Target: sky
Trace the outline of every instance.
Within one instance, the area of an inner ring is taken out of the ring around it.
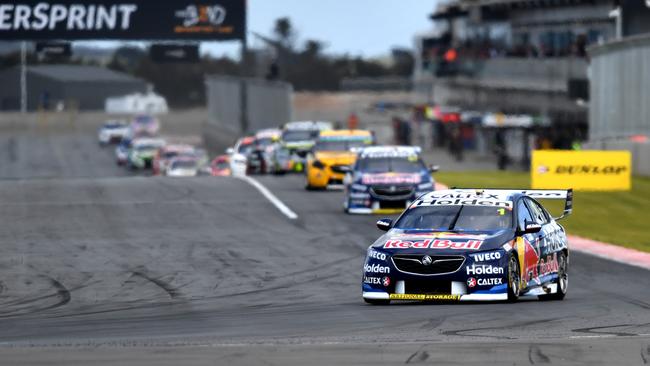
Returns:
[[[297,46],[302,47],[306,39],[314,39],[324,42],[326,54],[348,54],[352,56],[375,57],[388,55],[393,47],[413,48],[413,35],[431,30],[432,24],[428,17],[434,9],[437,0],[248,0],[248,14],[249,46],[263,45],[252,36],[251,32],[267,35],[272,35],[275,20],[282,17],[289,17],[297,34]],[[201,51],[217,56],[226,55],[238,59],[240,47],[238,42],[211,42],[202,44]],[[115,47],[115,42],[83,42],[83,46]]]
[[[289,17],[298,33],[298,46],[303,46],[305,39],[313,39],[325,41],[326,47],[325,51],[330,53],[358,55],[370,57],[388,54],[391,48],[396,47],[412,48],[413,36],[417,33],[429,30],[432,24],[428,17],[434,10],[436,0],[248,0],[249,30],[264,34],[271,34],[276,19],[284,16]],[[217,44],[215,51],[219,49]]]

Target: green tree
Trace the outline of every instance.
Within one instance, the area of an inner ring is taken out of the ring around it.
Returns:
[[[279,18],[275,21],[275,25],[273,31],[281,45],[289,49],[293,48],[293,44],[296,35],[290,20],[288,17]]]

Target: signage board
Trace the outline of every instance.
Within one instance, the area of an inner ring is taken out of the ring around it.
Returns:
[[[204,1],[178,0],[93,0],[89,1],[67,0],[41,1],[35,0],[23,0],[19,2],[4,0],[0,0],[0,40],[88,40],[201,40],[210,41],[243,39],[245,35],[246,17],[246,0],[208,0]]]
[[[627,151],[608,151],[586,150],[577,151],[555,150],[536,150],[532,152],[531,167],[531,185],[533,189],[567,189],[597,191],[625,191],[631,189],[631,153]]]

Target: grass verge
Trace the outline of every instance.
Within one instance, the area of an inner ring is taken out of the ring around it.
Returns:
[[[567,233],[617,245],[650,252],[650,178],[633,177],[632,190],[628,192],[583,192],[579,191],[574,193],[574,209],[572,215],[562,220],[561,224],[566,228]],[[435,174],[436,180],[449,186],[476,188],[530,188],[530,173],[510,172],[491,172],[441,172]],[[542,203],[556,217],[562,211],[563,203],[547,201]]]

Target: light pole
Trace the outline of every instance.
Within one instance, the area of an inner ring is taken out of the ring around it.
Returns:
[[[27,45],[24,40],[21,44],[21,68],[20,72],[21,104],[21,113],[27,113],[27,76],[26,78],[27,70],[26,60],[27,58]]]

